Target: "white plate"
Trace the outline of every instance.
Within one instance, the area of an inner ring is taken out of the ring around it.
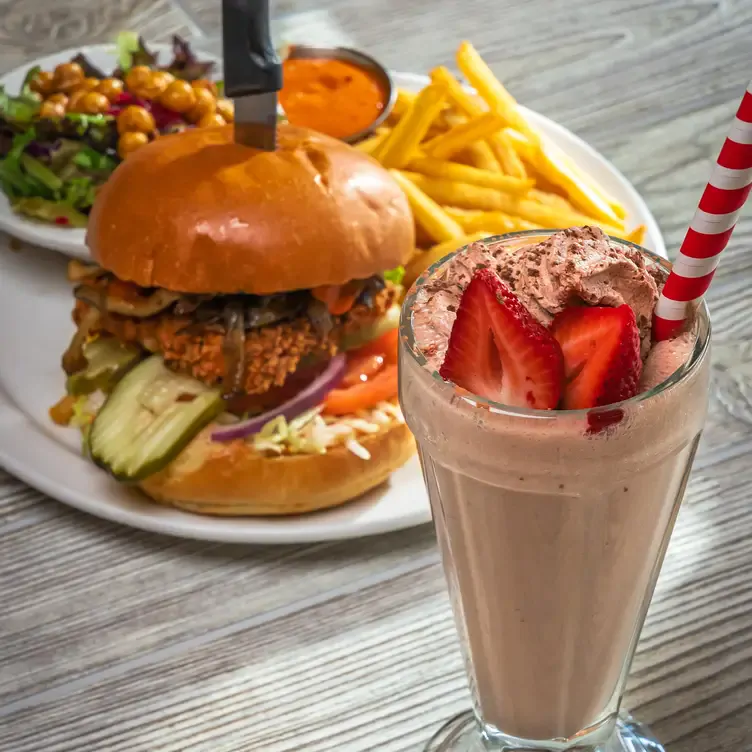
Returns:
[[[0,229],[21,240],[86,260],[90,258],[85,242],[85,228],[66,228],[25,218],[13,212],[6,196],[0,190]],[[114,44],[101,44],[70,49],[31,61],[0,77],[0,83],[8,93],[14,95],[18,93],[29,69],[37,65],[44,70],[53,70],[58,64],[70,61],[72,57],[81,52],[87,56],[94,65],[108,72],[114,69],[117,64],[116,48]],[[150,50],[159,56],[160,61],[167,62],[171,59],[172,47],[165,44],[149,45]],[[197,49],[195,53],[204,59],[220,62],[217,57]]]
[[[287,519],[223,519],[202,517],[161,507],[144,500],[139,494],[118,485],[80,456],[80,440],[76,431],[56,427],[49,421],[47,410],[62,396],[64,379],[59,361],[73,331],[70,316],[73,299],[65,277],[65,259],[40,249],[27,249],[15,254],[0,243],[0,321],[7,322],[0,330],[0,462],[6,469],[47,494],[81,510],[117,522],[161,533],[210,540],[252,543],[291,543],[357,537],[410,527],[430,521],[429,509],[417,459],[395,473],[389,483],[354,503],[330,511]],[[629,224],[645,224],[648,229],[646,247],[665,256],[665,247],[656,221],[632,186],[608,161],[567,130],[540,115],[528,113],[539,129],[627,208]],[[396,74],[396,82],[405,88],[418,89],[428,80],[422,76]]]

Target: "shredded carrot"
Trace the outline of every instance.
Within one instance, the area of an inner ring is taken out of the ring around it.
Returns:
[[[68,394],[48,410],[51,419],[56,425],[67,426],[70,422],[74,414],[74,407],[76,402],[76,398]]]

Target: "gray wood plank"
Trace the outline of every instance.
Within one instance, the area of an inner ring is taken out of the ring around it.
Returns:
[[[0,709],[0,742],[19,752],[35,749],[35,735],[43,734],[49,749],[70,750],[81,748],[133,749],[260,750],[287,752],[294,750],[415,750],[437,723],[466,704],[468,697],[455,635],[438,564],[429,558],[380,582],[362,586],[247,628],[200,636],[162,650],[154,661],[140,655],[124,659],[118,666],[75,679],[62,687],[40,692],[35,703],[9,704]],[[721,721],[730,710],[743,710],[748,699],[749,663],[752,644],[750,565],[741,566],[743,548],[752,531],[752,519],[743,512],[749,472],[742,483],[723,486],[705,477],[697,478],[680,518],[635,665],[627,700],[677,752],[693,750],[691,731]],[[708,529],[707,519],[722,504],[730,511],[727,520]],[[76,715],[66,712],[75,701]]]
[[[0,468],[0,539],[28,525],[33,525],[41,521],[54,517],[61,513],[59,505],[51,500],[47,499],[41,494],[7,473]]]
[[[35,693],[115,663],[220,631],[229,625],[262,622],[281,609],[306,608],[309,603],[374,579],[386,579],[392,574],[437,559],[430,527],[365,541],[302,547],[234,547],[166,538],[97,522],[76,514],[70,514],[5,536],[0,551],[0,587],[5,605],[0,633],[0,704],[29,697]]]
[[[228,547],[162,538],[97,521],[45,499],[0,470],[0,750],[18,752],[93,750],[290,752],[297,749],[397,752],[418,749],[438,723],[467,705],[468,695],[431,530],[426,528],[363,541],[280,549]],[[459,39],[471,39],[520,101],[566,124],[611,158],[648,200],[673,250],[679,245],[749,73],[748,41],[752,23],[752,4],[747,0],[584,1],[492,0],[400,2],[389,0],[283,0],[274,4],[275,14],[309,13],[309,29],[330,28],[370,50],[395,69],[425,72],[433,65],[450,64]],[[752,511],[748,500],[752,486],[752,326],[748,291],[752,281],[752,212],[747,211],[726,251],[709,296],[714,328],[713,392],[709,418],[695,472],[633,666],[627,702],[667,742],[669,752],[745,751],[752,736]],[[139,28],[152,40],[199,30],[204,44],[217,46],[218,4],[212,0],[105,0],[0,0],[0,71],[60,47],[107,40],[122,28]]]

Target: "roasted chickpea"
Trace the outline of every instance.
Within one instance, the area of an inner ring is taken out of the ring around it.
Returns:
[[[195,100],[195,104],[186,114],[187,119],[192,123],[196,123],[203,117],[214,113],[216,109],[216,100],[209,90],[201,88],[194,88]]]
[[[29,85],[31,90],[34,92],[45,96],[49,94],[53,91],[53,73],[46,71],[40,71],[32,80]]]
[[[128,132],[120,135],[118,142],[118,153],[123,160],[130,154],[137,150],[149,142],[148,136],[144,133],[138,132]]]
[[[198,122],[197,125],[202,128],[211,127],[221,126],[226,124],[226,122],[219,114],[215,113],[211,113],[203,116]]]
[[[53,77],[53,86],[54,90],[68,93],[82,86],[85,79],[84,71],[80,65],[73,62],[59,64],[55,69]]]
[[[154,118],[150,112],[143,107],[134,105],[130,105],[123,110],[117,117],[117,125],[118,133],[121,135],[128,132],[137,132],[149,134],[156,130],[156,126]]]
[[[80,101],[79,108],[80,111],[87,114],[101,114],[106,112],[110,106],[110,102],[103,94],[92,91],[87,91]]]
[[[171,83],[160,97],[158,102],[168,109],[174,112],[181,113],[185,113],[192,109],[196,103],[196,90],[193,89],[187,81],[177,80]]]
[[[124,88],[124,83],[122,80],[114,78],[106,78],[99,82],[96,91],[97,91],[107,97],[110,102],[115,102],[123,92]]]
[[[66,114],[65,105],[58,102],[48,101],[43,102],[39,111],[39,117],[45,119],[61,118]]]
[[[136,96],[149,100],[157,100],[168,87],[174,78],[171,74],[163,71],[154,71],[149,79],[135,89],[133,92]]]
[[[135,90],[143,85],[151,79],[152,70],[146,66],[141,65],[135,66],[128,71],[125,78],[125,85],[130,92],[135,94]]]
[[[100,81],[99,79],[92,77],[88,77],[84,79],[84,80],[80,88],[82,88],[86,91],[95,91],[99,85]]]
[[[66,105],[67,112],[83,112],[81,105],[83,99],[88,92],[82,89],[74,91],[69,95],[67,104]]]
[[[234,122],[234,105],[232,101],[225,98],[217,99],[216,108],[216,112],[227,122]]]
[[[69,99],[67,95],[62,93],[56,93],[48,96],[46,100],[47,102],[63,104],[64,108],[67,104]]]
[[[208,91],[216,98],[218,94],[217,84],[207,79],[197,79],[191,82],[192,88],[197,89],[204,89]]]

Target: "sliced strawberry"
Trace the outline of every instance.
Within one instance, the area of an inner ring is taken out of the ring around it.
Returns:
[[[551,327],[551,332],[561,346],[564,359],[565,377],[564,393],[562,406],[566,409],[584,409],[612,404],[634,396],[638,392],[642,365],[640,354],[640,339],[634,313],[627,304],[616,307],[574,307],[566,310],[556,316]]]
[[[445,359],[440,370],[441,377],[477,395],[512,406],[551,409],[556,407],[560,399],[563,380],[563,359],[559,345],[547,329],[534,319],[513,293],[489,270],[483,269],[476,272],[463,294],[452,330]]]

